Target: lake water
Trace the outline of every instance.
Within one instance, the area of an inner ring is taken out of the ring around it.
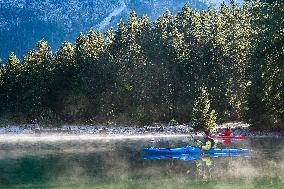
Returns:
[[[188,143],[192,145],[193,141],[189,138],[183,137],[172,137],[122,138],[114,137],[102,138],[79,136],[68,137],[52,135],[53,136],[4,136],[0,137],[0,188],[47,188],[114,189],[154,189],[158,188],[169,189],[178,189],[203,188],[207,189],[234,188],[238,189],[257,188],[279,188],[284,189],[284,139],[249,139],[241,141],[231,141],[231,144],[220,144],[220,147],[229,148],[247,148],[252,151],[249,155],[237,157],[211,157],[205,156],[192,160],[175,159],[171,158],[165,159],[144,159],[140,148],[149,146],[166,147],[179,147]]]

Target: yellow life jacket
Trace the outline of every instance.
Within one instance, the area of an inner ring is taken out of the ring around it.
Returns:
[[[213,148],[215,144],[214,140],[210,138],[206,138],[204,139],[201,141],[202,140],[197,140],[197,145],[202,147],[200,148],[203,150],[209,150]]]

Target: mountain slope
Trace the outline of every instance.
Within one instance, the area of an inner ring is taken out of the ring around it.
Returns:
[[[121,19],[126,21],[128,14],[131,10],[135,10],[139,16],[148,15],[152,21],[168,9],[175,14],[178,11],[186,4],[195,9],[208,9],[209,3],[205,0],[64,0],[66,1],[58,0],[0,0],[0,57],[5,60],[9,53],[13,51],[20,57],[32,49],[41,38],[46,38],[54,51],[58,48],[62,42],[67,41],[73,42],[76,38],[80,31],[87,32],[91,27],[97,30],[105,31],[108,27],[116,27],[116,25]],[[218,4],[220,0],[212,0],[211,3],[216,2]]]

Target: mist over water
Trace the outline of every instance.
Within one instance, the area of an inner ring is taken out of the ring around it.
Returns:
[[[169,137],[152,136],[142,137],[102,137],[98,138],[91,136],[77,136],[80,140],[76,139],[76,136],[41,136],[30,138],[26,135],[25,137],[11,136],[5,139],[0,136],[0,188],[102,188],[106,189],[111,188],[170,188],[211,188],[215,189],[224,188],[283,188],[284,182],[284,139],[250,139],[242,141],[233,141],[227,148],[247,148],[252,150],[249,156],[233,157],[202,157],[192,161],[186,161],[179,159],[142,160],[141,148],[150,146],[165,147],[179,147],[186,144],[194,144],[190,137],[181,136]]]

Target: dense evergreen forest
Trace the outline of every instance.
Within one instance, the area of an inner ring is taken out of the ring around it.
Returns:
[[[251,124],[256,129],[284,130],[284,2],[281,0],[250,2],[240,6],[233,3],[227,5],[223,5],[218,9],[211,9],[200,12],[185,6],[176,16],[167,11],[154,22],[150,22],[147,16],[138,18],[135,12],[130,13],[127,23],[119,22],[117,29],[109,29],[105,34],[91,29],[87,35],[80,33],[74,45],[68,42],[63,43],[57,52],[52,52],[48,44],[44,39],[20,61],[15,54],[11,53],[7,62],[2,62],[0,69],[0,112],[2,123],[6,120],[17,123],[105,123],[110,122],[143,124],[158,122],[167,122],[173,118],[180,122],[187,123],[202,118],[212,120],[208,127],[215,125],[215,120],[219,123],[226,121],[245,121]]]

